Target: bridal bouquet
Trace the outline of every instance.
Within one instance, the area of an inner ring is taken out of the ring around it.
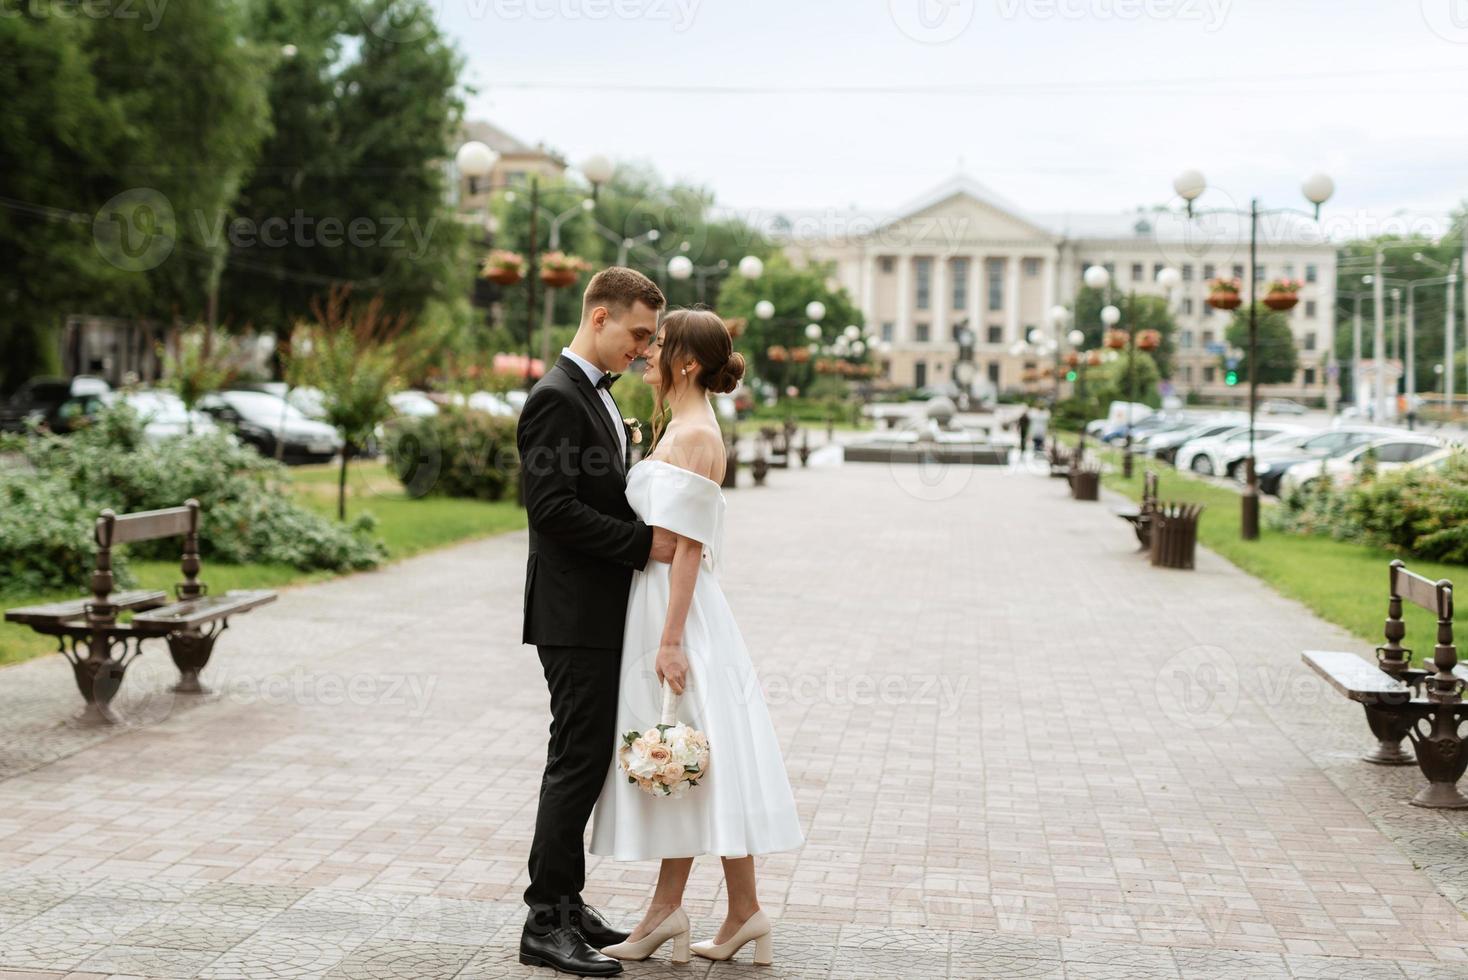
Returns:
[[[705,734],[675,720],[676,697],[665,683],[662,717],[658,724],[641,732],[634,730],[624,733],[618,754],[619,764],[629,781],[653,796],[681,796],[688,788],[696,786],[709,767],[709,743]]]

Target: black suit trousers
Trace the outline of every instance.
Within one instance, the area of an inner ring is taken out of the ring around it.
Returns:
[[[586,877],[583,835],[614,755],[621,658],[621,650],[541,645],[538,650],[550,694],[551,720],[547,758],[541,786],[529,864],[530,884],[523,897],[534,916],[548,915],[560,920],[566,909],[580,907]]]

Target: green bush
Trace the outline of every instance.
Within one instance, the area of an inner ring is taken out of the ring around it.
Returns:
[[[1316,481],[1310,488],[1290,494],[1272,514],[1271,526],[1293,533],[1326,535],[1343,540],[1365,541],[1408,557],[1451,563],[1468,563],[1468,454],[1458,453],[1441,470],[1410,470],[1377,474],[1368,466],[1355,484],[1336,489],[1327,478]]]
[[[125,406],[104,412],[95,424],[68,437],[46,435],[10,440],[3,448],[17,453],[29,465],[0,472],[0,500],[6,501],[4,528],[0,530],[0,569],[6,569],[3,589],[15,584],[26,589],[73,588],[84,582],[95,551],[90,532],[98,512],[107,507],[120,514],[178,506],[191,496],[201,502],[200,554],[204,559],[233,564],[282,563],[304,570],[342,571],[375,567],[386,553],[372,533],[376,522],[366,515],[350,526],[338,524],[298,505],[288,496],[283,467],[220,433],[183,437],[154,444],[144,440],[137,416]],[[133,557],[178,558],[180,541],[167,539],[128,546]]]
[[[394,472],[410,496],[436,495],[494,501],[513,495],[519,478],[519,462],[515,439],[515,420],[473,410],[449,408],[433,416],[397,419],[387,428],[386,453]]]

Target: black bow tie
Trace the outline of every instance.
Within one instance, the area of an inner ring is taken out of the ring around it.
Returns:
[[[596,388],[609,391],[611,388],[621,376],[620,374],[606,373],[594,384]]]

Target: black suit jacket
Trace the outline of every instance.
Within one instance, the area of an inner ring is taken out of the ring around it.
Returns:
[[[576,363],[563,355],[532,390],[522,410],[517,429],[517,443],[521,459],[524,501],[529,517],[529,553],[526,575],[522,642],[545,646],[571,646],[621,650],[631,572],[645,566],[651,549],[653,529],[638,520],[624,497],[628,459],[622,451],[614,423],[594,386]]]

